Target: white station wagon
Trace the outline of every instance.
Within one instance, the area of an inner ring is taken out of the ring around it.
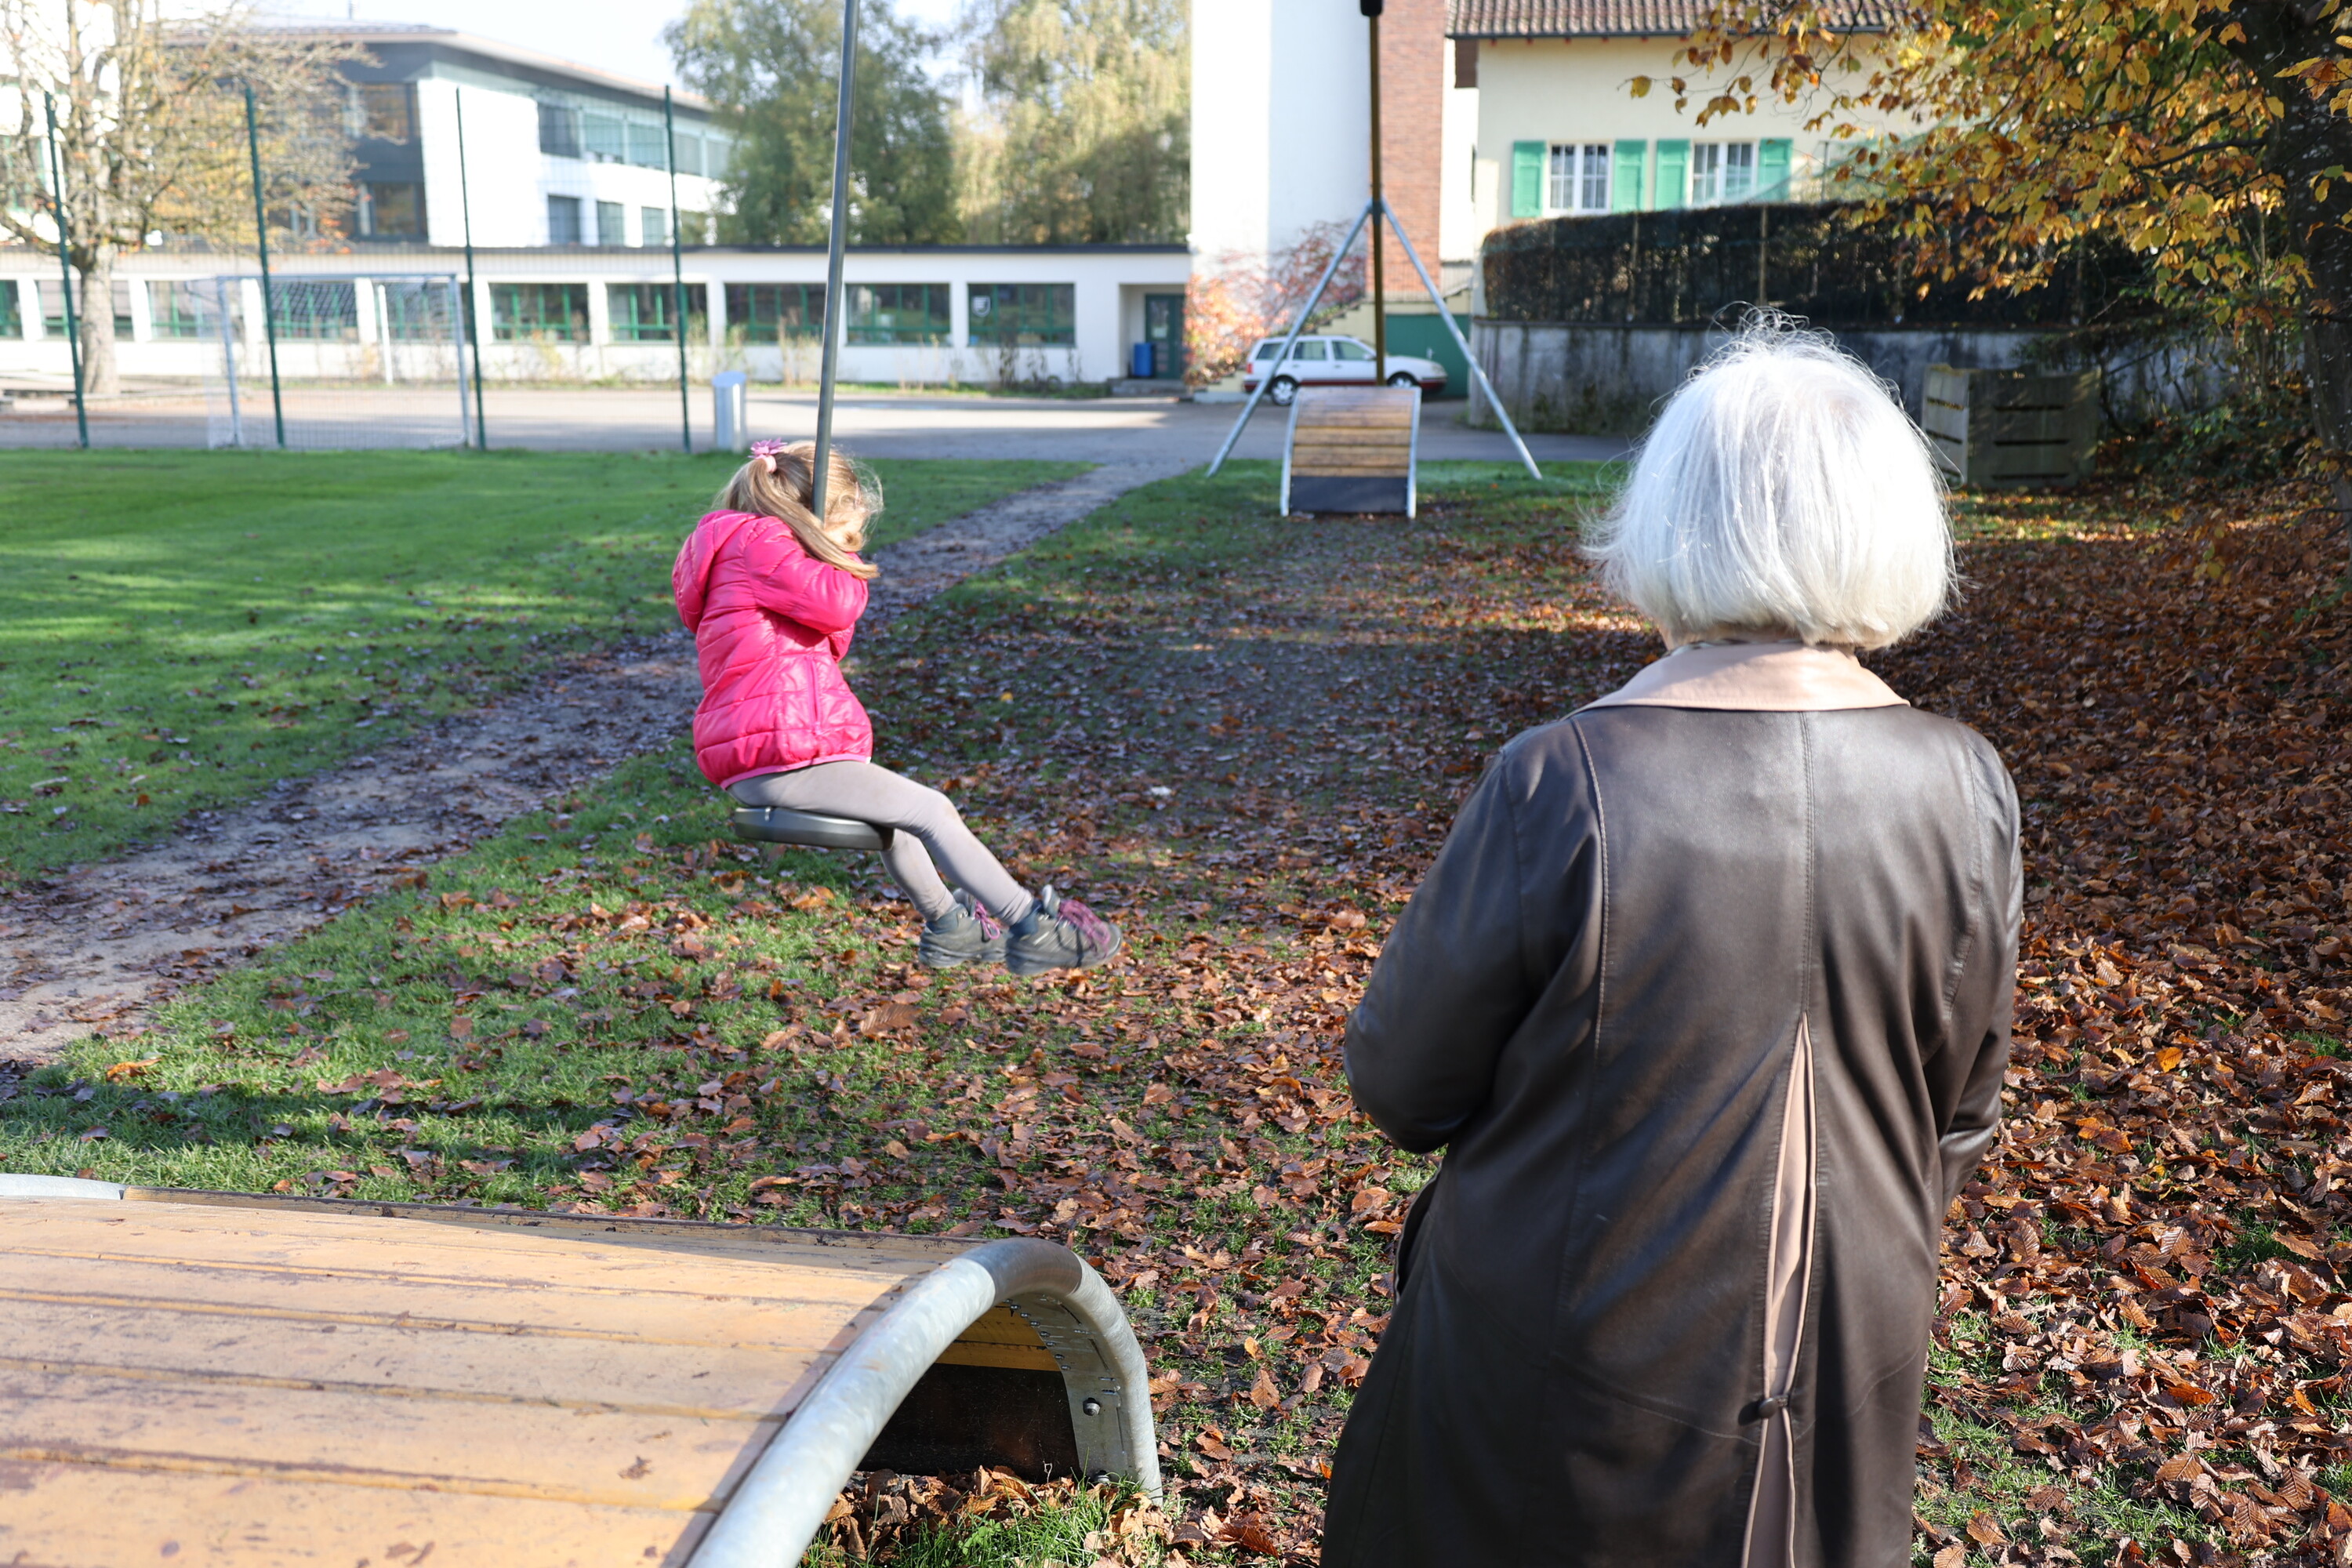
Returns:
[[[1258,343],[1244,372],[1244,391],[1255,391],[1262,380],[1267,382],[1266,399],[1279,406],[1288,406],[1300,386],[1369,385],[1373,383],[1376,366],[1373,346],[1350,336],[1302,335],[1293,347],[1290,357],[1277,368],[1275,362],[1282,347],[1282,339],[1267,339]],[[1441,392],[1448,380],[1446,369],[1435,361],[1391,353],[1388,357],[1385,384],[1396,387],[1419,385],[1426,398]]]

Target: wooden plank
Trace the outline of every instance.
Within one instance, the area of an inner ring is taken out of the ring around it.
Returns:
[[[149,1312],[190,1322],[330,1323],[354,1330],[428,1329],[457,1334],[534,1334],[633,1343],[763,1347],[814,1347],[841,1343],[844,1331],[887,1292],[870,1289],[866,1300],[807,1302],[782,1296],[766,1300],[744,1292],[615,1291],[584,1287],[537,1287],[526,1282],[420,1280],[353,1269],[300,1274],[220,1268],[199,1264],[121,1260],[95,1267],[87,1261],[15,1254],[7,1258],[0,1300],[80,1310],[110,1308]]]
[[[1359,429],[1409,432],[1412,427],[1412,418],[1404,416],[1411,411],[1326,409],[1311,409],[1302,412],[1297,428],[1300,434],[1341,429]]]
[[[675,1510],[718,1507],[782,1422],[698,1419],[636,1412],[512,1402],[500,1405],[436,1397],[415,1391],[316,1389],[128,1380],[83,1373],[0,1372],[0,1459],[85,1465],[122,1470],[206,1473]]]
[[[1001,1305],[992,1308],[971,1326],[937,1358],[937,1364],[967,1365],[1052,1372],[1060,1370],[1058,1363],[1027,1320]]]
[[[771,1256],[778,1247],[835,1266],[860,1267],[877,1262],[941,1263],[980,1244],[949,1237],[894,1235],[764,1225],[742,1225],[464,1205],[377,1202],[275,1194],[253,1194],[200,1190],[129,1187],[125,1201],[189,1207],[223,1207],[256,1210],[263,1214],[310,1213],[364,1218],[411,1218],[463,1230],[495,1232],[517,1229],[551,1235],[593,1236],[610,1241],[710,1256]]]
[[[1409,472],[1404,465],[1386,463],[1353,463],[1326,460],[1310,461],[1301,458],[1293,461],[1293,479],[1367,477],[1403,479]]]
[[[1358,427],[1317,426],[1311,429],[1302,426],[1294,437],[1294,450],[1310,446],[1356,447],[1402,452],[1409,450],[1412,442],[1412,432],[1409,426],[1391,430]]]
[[[791,1411],[858,1328],[847,1326],[824,1346],[719,1347],[592,1340],[520,1333],[451,1333],[413,1324],[358,1333],[336,1322],[244,1320],[112,1308],[81,1308],[64,1314],[46,1303],[0,1302],[0,1369],[82,1373],[154,1382],[430,1392],[493,1405],[509,1401],[616,1408],[685,1417],[758,1417]]]
[[[99,1235],[247,1237],[258,1247],[291,1244],[291,1239],[350,1238],[376,1247],[438,1257],[511,1255],[536,1260],[562,1254],[626,1264],[648,1273],[670,1271],[680,1258],[702,1257],[716,1264],[733,1262],[754,1268],[794,1264],[835,1274],[906,1276],[923,1272],[954,1254],[899,1257],[813,1246],[770,1246],[709,1233],[667,1237],[638,1231],[603,1232],[574,1228],[506,1226],[472,1227],[400,1216],[378,1217],[361,1212],[272,1212],[199,1205],[174,1206],[50,1200],[12,1200],[6,1246],[40,1245],[36,1238],[57,1229]],[[142,1243],[168,1252],[168,1242]],[[205,1242],[215,1256],[221,1243]]]
[[[603,1505],[558,1505],[536,1500],[184,1473],[112,1471],[75,1465],[0,1461],[0,1562],[51,1568],[126,1568],[132,1564],[190,1568],[684,1568],[712,1515]]]

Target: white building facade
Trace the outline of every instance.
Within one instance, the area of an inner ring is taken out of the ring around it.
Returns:
[[[250,363],[274,324],[280,372],[294,382],[389,382],[456,374],[441,348],[469,298],[487,379],[564,384],[673,380],[677,375],[677,285],[668,247],[476,247],[470,288],[462,248],[381,245],[282,258],[273,269],[276,321],[264,320],[258,273],[249,262],[153,249],[123,258],[115,283],[119,363],[126,380],[192,381],[213,375],[225,351]],[[1154,315],[1181,314],[1191,259],[1182,246],[853,247],[847,258],[841,375],[847,381],[900,385],[1100,383],[1128,376]],[[689,374],[735,367],[763,382],[814,380],[821,345],[825,258],[821,247],[696,247],[681,255]],[[55,260],[18,248],[0,251],[0,375],[26,372],[54,381],[70,374]]]

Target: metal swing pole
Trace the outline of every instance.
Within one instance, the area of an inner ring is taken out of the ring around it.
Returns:
[[[1440,320],[1463,353],[1471,374],[1485,392],[1524,467],[1531,477],[1540,479],[1542,475],[1466,339],[1452,319],[1436,287],[1416,252],[1402,225],[1383,198],[1381,202],[1381,210],[1397,235],[1407,258],[1429,296]]]
[[[1232,429],[1204,473],[1213,478],[1232,451],[1260,401],[1273,383],[1276,372],[1288,363],[1290,353],[1342,260],[1351,249],[1356,238],[1374,213],[1373,203],[1367,202],[1318,279],[1275,359],[1274,367],[1247,399]]]
[[[845,325],[843,318],[844,270],[848,198],[848,172],[852,129],[857,0],[845,0],[836,117],[836,140],[831,204],[827,279],[824,302],[819,403],[812,475],[814,511],[821,524],[825,517],[829,454],[839,346]]]
[[[480,303],[478,297],[470,210],[469,181],[463,120],[462,89],[452,89],[460,188],[462,227],[467,272],[464,305],[457,324],[463,342],[471,345],[476,450],[488,451],[484,403],[482,359],[479,330]],[[459,389],[462,410],[465,393],[463,366],[461,363]]]
[[[274,300],[268,248],[266,206],[258,152],[257,123],[255,93],[248,83],[244,89],[256,216],[262,308],[270,371],[276,444],[281,450],[287,446],[278,353]]]
[[[1360,0],[1360,9],[1368,21],[1370,76],[1369,84],[1371,202],[1378,207],[1386,208],[1383,193],[1380,23],[1384,0]],[[1378,221],[1372,224],[1370,236],[1370,276],[1374,333],[1375,386],[1385,385],[1388,374],[1382,226]]]
[[[57,143],[57,125],[53,97],[46,91],[43,95],[53,184],[62,281],[64,318],[68,340],[79,447],[87,449],[89,444],[85,399],[83,368],[74,297],[62,163]]]

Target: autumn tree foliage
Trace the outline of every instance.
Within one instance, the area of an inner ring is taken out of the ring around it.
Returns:
[[[1256,342],[1289,331],[1346,232],[1346,226],[1326,221],[1307,226],[1290,244],[1265,255],[1227,253],[1194,268],[1188,284],[1186,310],[1187,379],[1193,385],[1206,385],[1241,370]],[[1346,254],[1317,306],[1318,314],[1337,312],[1359,301],[1365,292],[1366,254],[1360,243]]]
[[[961,121],[958,151],[960,203],[968,237],[975,242],[1033,244],[1173,242],[1184,237],[1189,207],[1188,7],[1181,0],[972,0],[962,19],[967,76],[977,94],[976,107]]]
[[[111,290],[119,258],[165,237],[243,248],[253,241],[254,204],[244,92],[253,90],[257,112],[264,201],[278,240],[337,235],[350,205],[352,169],[346,88],[335,67],[362,51],[320,31],[262,25],[245,5],[194,12],[156,0],[0,0],[0,190],[30,195],[30,201],[0,205],[0,234],[56,257],[62,210],[68,259],[79,277],[79,332],[87,390],[100,396],[119,391]]]
[[[839,0],[693,0],[680,18],[664,26],[663,37],[685,84],[714,102],[737,140],[718,226],[722,243],[822,243],[829,224],[842,10]],[[940,38],[898,16],[884,0],[864,0],[858,27],[855,117],[850,149],[850,237],[860,244],[942,243],[959,239],[949,106],[924,66]]]
[[[1686,40],[1669,87],[1706,121],[1774,98],[1811,109],[1811,124],[1842,144],[1827,189],[1858,197],[1865,221],[1891,221],[1906,233],[1929,270],[2004,290],[2042,284],[2092,237],[2113,237],[2150,256],[2158,298],[2221,331],[2253,374],[2298,356],[2321,446],[2341,461],[2352,449],[2352,19],[2343,0],[1924,0],[1879,11],[1893,30],[1858,32],[1852,0],[1721,0],[1707,26]]]

